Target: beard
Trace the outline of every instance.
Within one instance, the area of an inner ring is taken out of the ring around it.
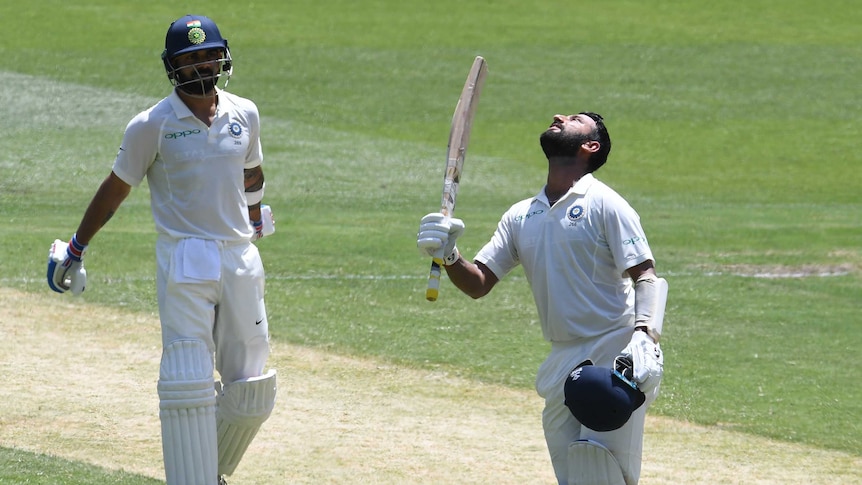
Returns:
[[[576,156],[582,144],[590,140],[590,138],[587,134],[574,133],[563,131],[553,131],[549,129],[541,134],[540,139],[541,146],[547,158],[572,158]]]
[[[198,72],[198,76],[189,76],[187,77],[179,75],[177,76],[178,88],[188,94],[198,96],[202,96],[211,92],[216,87],[217,76],[209,72]]]

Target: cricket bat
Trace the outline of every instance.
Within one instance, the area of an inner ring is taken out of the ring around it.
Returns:
[[[467,78],[455,109],[449,135],[446,166],[445,170],[441,201],[441,213],[448,217],[453,215],[466,151],[469,141],[472,125],[482,88],[487,72],[487,65],[483,57],[477,56],[474,61]],[[427,301],[436,301],[439,295],[439,288],[441,273],[442,259],[433,257],[432,261],[426,294]]]

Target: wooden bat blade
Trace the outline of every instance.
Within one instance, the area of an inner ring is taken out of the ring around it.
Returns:
[[[487,65],[483,57],[477,56],[474,61],[466,80],[454,112],[449,137],[447,151],[447,159],[441,199],[441,212],[448,217],[453,214],[466,152],[470,137],[473,121],[484,81],[487,74]],[[443,261],[438,258],[433,258],[426,291],[426,300],[431,301],[436,301],[439,295],[439,286]]]
[[[476,56],[463,88],[454,112],[450,132],[447,151],[447,160],[441,200],[441,212],[450,217],[454,211],[464,161],[472,130],[472,126],[485,78],[487,74],[487,64],[482,56]]]

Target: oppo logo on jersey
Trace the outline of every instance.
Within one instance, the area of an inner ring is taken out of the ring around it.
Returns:
[[[176,139],[201,133],[201,129],[195,129],[193,130],[188,130],[172,133],[165,134],[164,137],[166,139]]]
[[[518,222],[540,214],[544,213],[544,209],[539,209],[528,213],[524,215],[515,216],[514,221]]]
[[[622,241],[623,245],[628,245],[637,243],[642,241],[646,241],[645,237],[637,236],[632,237],[632,238]]]

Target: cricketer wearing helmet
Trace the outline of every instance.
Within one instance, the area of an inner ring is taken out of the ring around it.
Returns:
[[[225,87],[234,67],[228,44],[211,18],[189,14],[173,22],[168,29],[162,59],[167,76],[174,88],[171,94],[129,121],[111,172],[98,189],[69,243],[56,240],[49,255],[48,283],[54,291],[80,293],[87,286],[83,260],[88,244],[124,201],[132,188],[147,178],[156,232],[157,291],[163,346],[157,390],[160,402],[160,418],[166,480],[168,485],[216,485],[232,474],[257,432],[274,407],[276,391],[276,372],[264,370],[270,352],[267,317],[264,302],[264,270],[257,247],[251,243],[264,235],[261,204],[264,193],[259,111],[253,102],[217,87],[221,79]],[[213,382],[216,370],[222,381]]]
[[[557,480],[560,484],[634,485],[640,476],[645,409],[656,397],[664,363],[659,345],[666,292],[665,282],[655,274],[654,259],[637,213],[622,197],[592,174],[606,162],[612,142],[600,114],[585,112],[572,115],[556,115],[539,140],[548,162],[547,183],[540,192],[511,206],[499,222],[493,235],[471,263],[461,257],[454,240],[465,230],[463,221],[432,212],[421,219],[416,243],[423,254],[443,260],[447,274],[454,285],[473,298],[483,297],[514,268],[521,264],[531,288],[545,338],[552,349],[536,375],[536,391],[544,398],[543,425],[547,445]],[[635,387],[627,389],[623,375]],[[630,363],[627,373],[621,363]]]

